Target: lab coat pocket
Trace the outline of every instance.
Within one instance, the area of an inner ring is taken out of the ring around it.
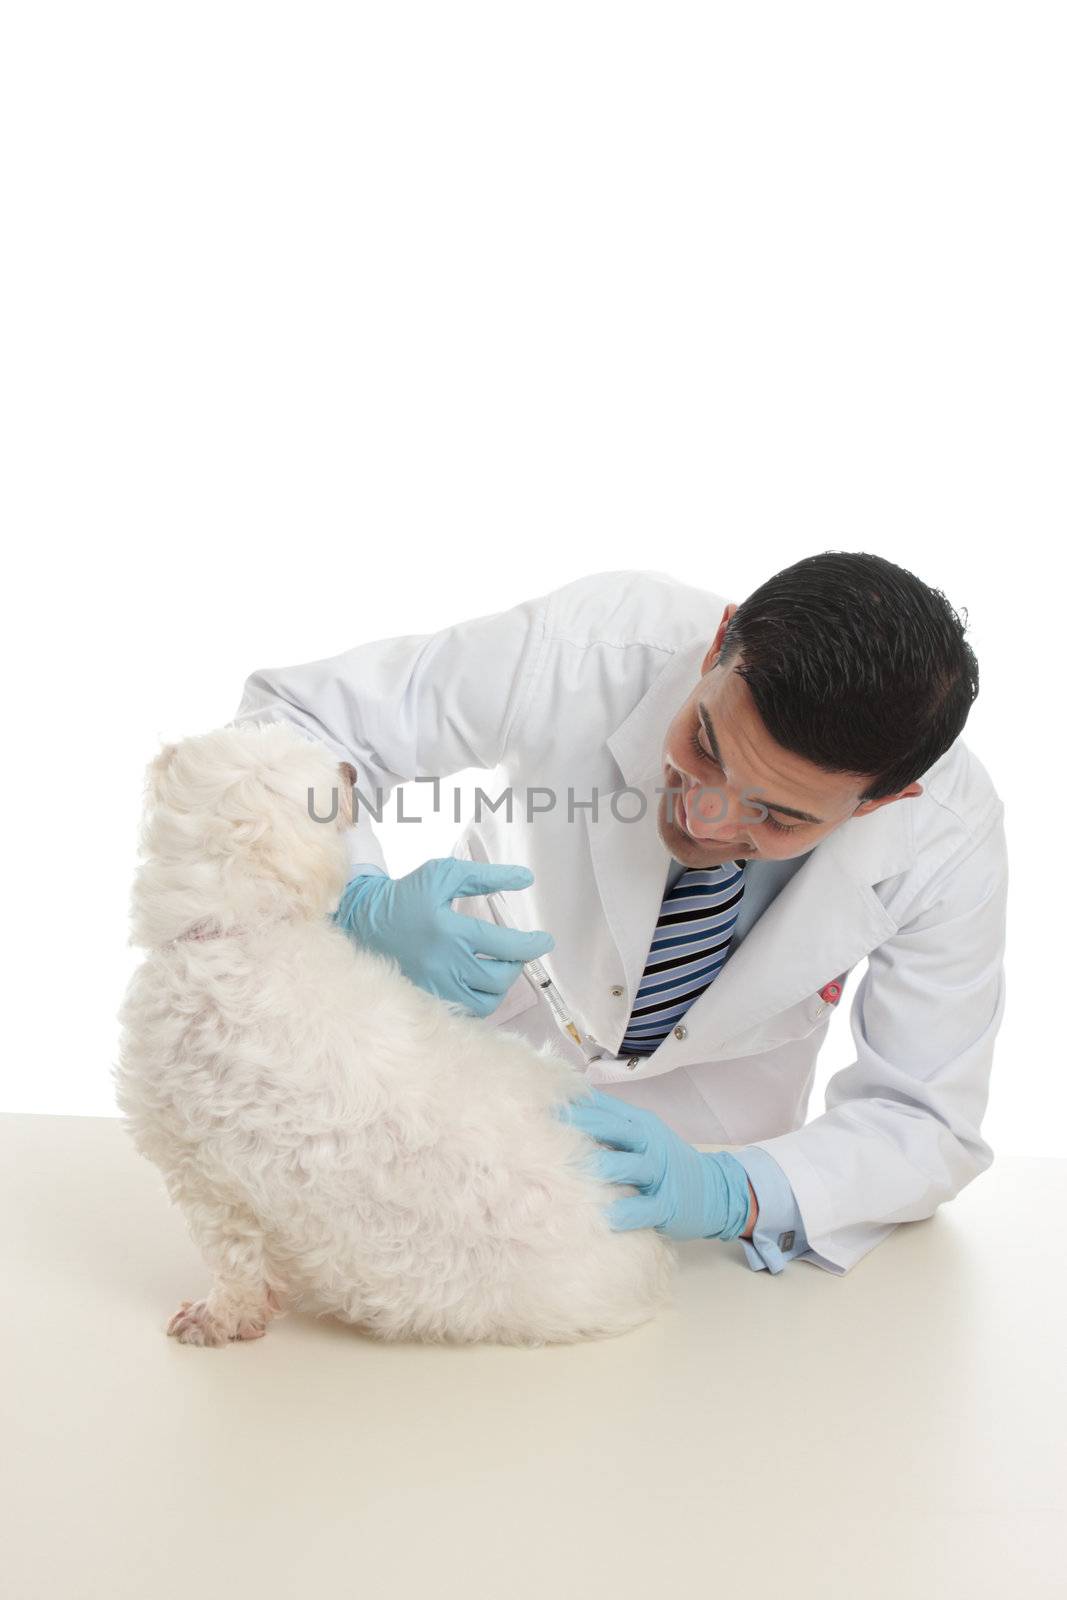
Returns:
[[[816,995],[805,998],[792,1007],[769,1020],[763,1032],[765,1045],[774,1046],[806,1037],[825,1021],[830,1007]]]
[[[828,1023],[835,1004],[839,1001],[847,974],[842,974],[823,990],[806,996],[794,1005],[769,1018],[752,1030],[725,1043],[721,1049],[737,1056],[756,1054],[806,1037]],[[832,988],[836,988],[837,1000],[832,999]]]
[[[784,1038],[803,1038],[821,1024],[827,1023],[841,1000],[848,975],[847,971],[838,975],[814,994],[808,996],[793,1009],[798,1012],[798,1026]]]
[[[841,1000],[848,972],[839,975],[815,993],[807,996],[795,1006],[774,1020],[775,1024],[783,1024],[773,1043],[783,1043],[790,1040],[804,1038],[819,1026],[828,1022],[834,1010]],[[788,1029],[783,1025],[788,1023]]]

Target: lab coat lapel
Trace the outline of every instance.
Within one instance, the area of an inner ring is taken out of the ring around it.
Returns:
[[[655,778],[644,784],[628,786],[600,799],[600,815],[595,821],[587,816],[590,849],[597,888],[606,921],[621,964],[620,976],[630,997],[636,993],[661,907],[671,858],[658,836],[656,812],[660,796],[654,792]],[[621,1016],[618,1003],[602,1005],[603,996],[595,996],[590,1019],[598,1038],[607,1039]],[[644,806],[640,820],[619,820],[637,813]],[[610,808],[615,800],[618,816]]]
[[[593,869],[603,912],[620,962],[619,981],[624,982],[630,1004],[636,994],[662,904],[671,857],[658,834],[657,815],[661,796],[655,789],[663,786],[662,747],[667,727],[699,677],[699,667],[709,641],[701,639],[673,654],[638,704],[606,742],[624,780],[614,792],[600,795],[596,817],[585,813]],[[596,993],[584,997],[586,1014],[597,1038],[607,1042],[618,1032],[625,1008],[610,993],[610,986],[600,984]]]
[[[731,1041],[815,994],[829,981],[852,968],[896,928],[866,877],[874,869],[877,879],[893,874],[880,868],[894,864],[886,858],[878,866],[840,845],[841,835],[876,821],[895,808],[886,808],[865,818],[852,819],[820,843],[730,955],[715,982],[691,1006],[685,1018],[687,1033],[683,1048],[668,1052],[663,1062],[671,1068],[714,1055],[729,1056]],[[649,1064],[655,1072],[655,1054]]]

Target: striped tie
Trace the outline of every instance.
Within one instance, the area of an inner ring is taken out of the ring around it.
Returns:
[[[687,869],[665,896],[629,1022],[618,1055],[650,1055],[674,1028],[700,994],[712,983],[726,961],[744,889],[744,860],[708,869]]]

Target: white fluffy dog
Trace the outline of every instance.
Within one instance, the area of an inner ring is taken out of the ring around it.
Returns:
[[[289,1309],[332,1315],[380,1338],[535,1345],[618,1335],[651,1318],[668,1293],[676,1252],[656,1231],[613,1232],[604,1209],[617,1193],[586,1167],[593,1141],[552,1109],[584,1092],[584,1081],[563,1060],[421,991],[389,959],[356,947],[330,920],[347,877],[342,828],[351,817],[353,772],[286,724],[227,728],[165,747],[149,768],[141,864],[133,890],[133,942],[149,951],[126,992],[116,1096],[138,1150],[158,1166],[214,1276],[206,1298],[183,1304],[166,1329],[185,1343],[212,1345],[262,1336],[272,1317]]]

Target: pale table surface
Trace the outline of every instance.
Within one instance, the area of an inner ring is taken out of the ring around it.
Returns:
[[[117,1119],[0,1116],[3,1264],[0,1583],[8,1600],[153,1600],[357,1595],[381,1600],[721,1596],[908,1600],[1067,1595],[1067,1405],[1062,1227],[1067,1160],[1001,1160],[931,1220],[904,1225],[843,1278],[797,1261],[777,1277],[748,1269],[738,1243],[683,1244],[674,1303],[652,1323],[617,1340],[538,1350],[381,1344],[329,1320],[287,1316],[261,1341],[212,1351],[181,1346],[162,1332],[178,1301],[203,1293],[208,1281],[157,1173],[135,1153]]]

